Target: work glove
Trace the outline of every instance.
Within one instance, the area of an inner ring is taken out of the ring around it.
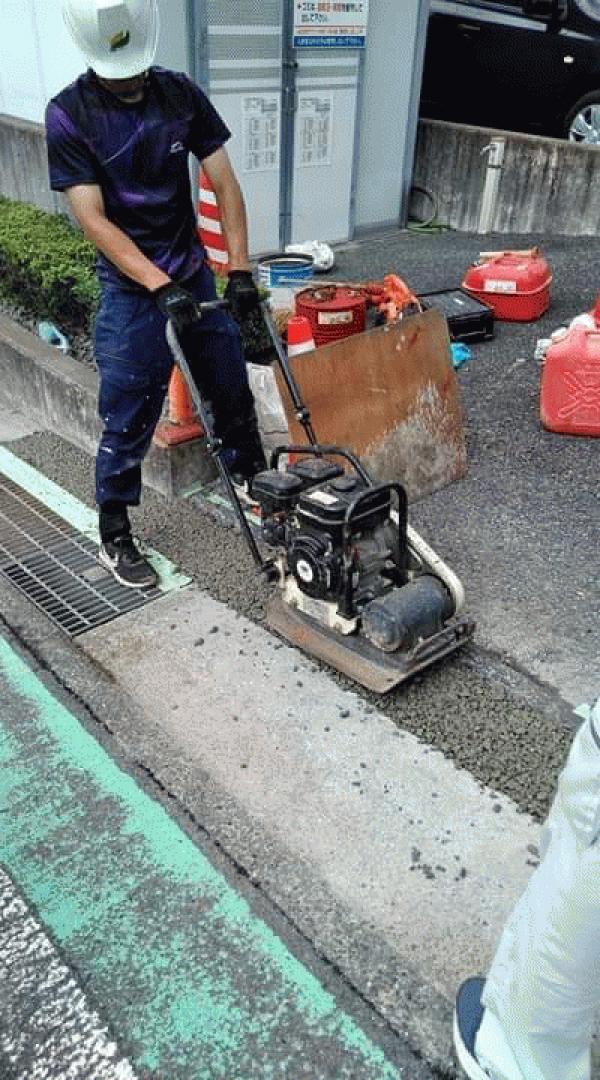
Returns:
[[[260,301],[259,293],[250,271],[242,270],[232,270],[228,276],[228,283],[223,297],[229,302],[231,312],[236,321],[241,322],[250,314],[259,307]]]
[[[197,303],[189,291],[174,282],[169,282],[153,291],[153,295],[160,310],[173,324],[176,332],[179,336],[198,319],[197,310]]]

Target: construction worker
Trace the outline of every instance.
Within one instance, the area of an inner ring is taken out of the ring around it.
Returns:
[[[102,291],[95,333],[96,359],[100,375],[99,412],[104,424],[96,461],[96,491],[101,541],[99,559],[123,585],[142,589],[156,583],[157,575],[132,538],[127,508],[140,502],[141,466],[162,410],[173,362],[165,336],[167,318],[173,322],[201,392],[212,408],[216,433],[225,448],[224,457],[238,483],[248,481],[264,464],[253,399],[249,388],[237,322],[221,309],[197,321],[196,302],[215,299],[215,282],[197,233],[189,173],[190,152],[201,162],[218,198],[229,255],[229,276],[225,295],[238,322],[259,305],[259,297],[249,265],[246,215],[242,194],[224,146],[231,133],[206,96],[187,76],[154,66],[159,24],[157,0],[63,0],[63,15],[70,33],[89,63],[89,70],[51,100],[47,108],[46,125],[51,188],[65,192],[73,214],[98,251],[97,269]]]
[[[454,1023],[454,1038],[458,1059],[467,1076],[473,1080],[589,1080],[591,1073],[590,1050],[594,1021],[600,1002],[600,698],[577,732],[543,833],[541,861],[506,925],[487,979],[468,978],[457,994]]]

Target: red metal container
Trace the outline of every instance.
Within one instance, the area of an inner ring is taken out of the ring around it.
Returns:
[[[529,251],[514,251],[482,253],[479,261],[468,270],[463,282],[463,288],[492,307],[497,319],[509,321],[533,321],[541,317],[549,306],[552,275],[547,262],[536,248]]]
[[[311,287],[296,294],[295,302],[296,314],[305,316],[310,322],[316,347],[365,331],[366,323],[367,296],[364,290],[344,285],[329,285],[321,287]]]
[[[560,433],[575,435],[600,436],[600,331],[591,330],[581,325],[575,325],[548,347],[542,374],[540,398],[540,414],[542,423],[548,430]]]

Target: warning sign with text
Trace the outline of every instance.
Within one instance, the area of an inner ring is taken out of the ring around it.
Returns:
[[[366,43],[368,12],[368,0],[294,0],[294,27],[293,44],[295,48],[317,47],[328,48],[364,48]]]

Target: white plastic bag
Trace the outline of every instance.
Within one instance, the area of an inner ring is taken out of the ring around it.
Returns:
[[[313,258],[314,268],[315,272],[326,272],[332,269],[335,264],[335,259],[333,250],[328,244],[314,240],[301,243],[286,245],[285,252],[291,254],[302,254],[311,256]]]

